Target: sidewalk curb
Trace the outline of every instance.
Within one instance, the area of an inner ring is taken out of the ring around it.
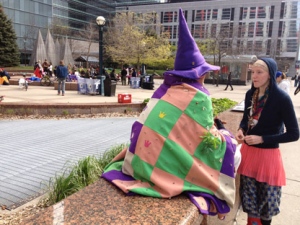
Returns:
[[[84,114],[88,114],[111,113],[118,113],[137,112],[141,112],[146,104],[144,103],[88,103],[90,104],[71,103],[67,104],[63,103],[45,104],[33,103],[1,103],[0,108],[0,113],[4,115],[23,115],[21,116],[28,115],[61,115]]]

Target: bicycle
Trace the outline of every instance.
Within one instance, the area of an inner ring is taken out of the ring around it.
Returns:
[[[44,72],[43,76],[40,81],[41,86],[49,86],[55,83],[53,82],[57,80],[57,78],[53,76],[52,76],[47,72]]]

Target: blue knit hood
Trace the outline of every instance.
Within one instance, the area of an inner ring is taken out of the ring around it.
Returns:
[[[271,58],[261,58],[259,59],[263,61],[267,64],[270,76],[270,91],[274,89],[275,88],[277,88],[276,77],[276,73],[278,69],[277,64],[275,60]],[[253,83],[251,88],[252,90],[256,89],[253,85]]]

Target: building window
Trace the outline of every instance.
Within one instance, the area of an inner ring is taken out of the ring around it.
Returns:
[[[267,55],[271,55],[271,41],[270,38],[267,42],[267,49],[266,53]]]
[[[172,31],[172,26],[163,26],[163,32],[170,34],[168,36],[169,39],[171,39]]]
[[[213,20],[217,20],[218,18],[218,9],[213,9],[212,14],[212,18]]]
[[[257,19],[258,18],[266,18],[266,11],[265,7],[258,7]]]
[[[271,21],[267,22],[267,25],[268,37],[272,37],[272,35],[273,23],[274,22]]]
[[[275,6],[271,6],[270,11],[270,19],[274,19],[274,12]]]
[[[254,44],[255,49],[255,53],[262,53],[263,49],[263,42],[261,41],[255,41],[255,46]]]
[[[290,21],[286,23],[289,23],[288,37],[297,37],[297,22],[295,21]]]
[[[278,37],[282,37],[283,30],[284,24],[283,20],[282,22],[281,20],[279,23],[278,33]]]
[[[240,38],[245,36],[246,30],[246,23],[242,22],[244,23],[240,22],[239,24],[238,31],[238,37],[240,37]]]
[[[287,42],[287,52],[297,52],[297,40],[295,39],[288,39]]]
[[[291,13],[290,18],[293,19],[297,19],[297,14],[299,10],[299,5],[298,7],[299,2],[292,2],[290,3],[291,5]]]
[[[192,34],[194,38],[205,38],[207,33],[207,29],[206,24],[202,24],[198,25],[192,25]]]
[[[177,37],[177,26],[174,26],[173,29],[173,36],[172,34],[173,39],[176,39]]]
[[[249,54],[250,53],[251,55],[252,51],[253,43],[252,41],[247,41],[247,53]]]
[[[222,20],[230,20],[231,18],[231,9],[229,8],[226,8],[222,9],[222,18],[221,16]]]
[[[241,8],[243,9],[242,14],[242,19],[246,19],[247,18],[248,8]]]
[[[285,7],[285,2],[282,2],[281,4],[280,15],[280,19],[283,19],[284,15]]]
[[[195,17],[195,21],[205,21],[206,19],[206,10],[197,10],[196,13]]]
[[[211,27],[211,36],[214,37],[212,36],[217,35],[217,24],[212,24]]]
[[[233,24],[231,23],[223,23],[222,25],[221,23],[220,30],[220,34],[223,36],[221,37],[226,37],[230,38],[232,35],[232,28]]]
[[[257,36],[261,37],[265,35],[263,33],[264,23],[263,22],[257,22],[256,25],[256,36]]]
[[[163,23],[169,23],[173,22],[173,12],[164,12],[163,15]]]
[[[208,9],[206,15],[206,17],[208,21],[211,20],[211,9]]]
[[[256,7],[250,7],[250,19],[255,19],[256,17]]]
[[[282,49],[282,45],[281,40],[277,40],[276,54],[276,55],[280,55]]]
[[[254,35],[254,22],[250,22],[252,23],[249,23],[248,33],[248,37],[253,37]]]

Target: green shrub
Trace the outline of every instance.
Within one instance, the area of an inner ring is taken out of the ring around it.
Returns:
[[[223,98],[215,99],[217,98],[212,98],[213,114],[214,118],[216,116],[222,112],[223,112],[231,108],[237,104],[238,103],[227,98]]]
[[[106,151],[98,158],[94,156],[88,156],[80,160],[76,163],[66,168],[62,174],[58,175],[57,174],[54,178],[50,178],[49,183],[45,186],[47,186],[46,191],[47,193],[46,198],[42,199],[42,205],[49,206],[54,204],[60,201],[74,193],[93,183],[97,181],[103,172],[106,165],[108,165],[116,155],[120,153],[128,145],[123,144],[116,146],[112,147],[110,150]]]

